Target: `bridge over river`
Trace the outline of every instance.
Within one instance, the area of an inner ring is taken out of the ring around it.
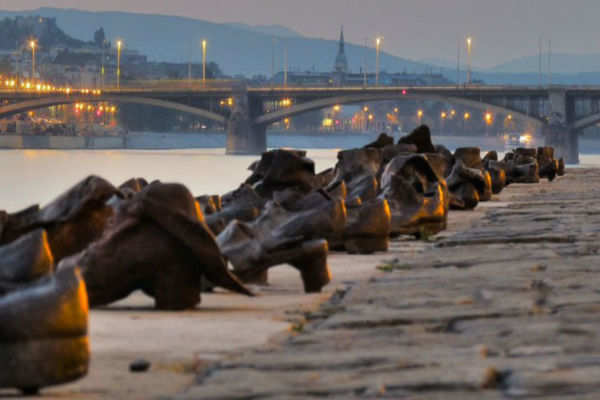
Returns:
[[[578,137],[584,129],[600,122],[600,87],[564,86],[541,87],[519,86],[454,86],[430,87],[249,87],[240,82],[194,81],[143,82],[139,81],[126,87],[97,90],[48,90],[0,89],[0,118],[44,107],[82,102],[96,102],[135,103],[163,107],[192,114],[227,125],[227,152],[231,154],[249,154],[260,153],[266,149],[266,127],[272,123],[306,112],[339,105],[389,100],[435,100],[501,114],[510,114],[513,118],[525,120],[543,132],[546,144],[556,147],[557,155],[563,157],[569,163],[579,163]],[[231,103],[231,108],[218,107],[223,100]]]

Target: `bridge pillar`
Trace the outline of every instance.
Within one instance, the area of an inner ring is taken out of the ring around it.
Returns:
[[[266,140],[266,126],[253,123],[254,118],[262,113],[262,102],[257,99],[251,99],[248,95],[246,86],[234,88],[233,98],[234,102],[234,107],[231,115],[227,123],[227,133],[226,154],[238,155],[249,154],[262,154],[267,149]]]
[[[549,92],[549,102],[550,112],[548,125],[544,129],[545,145],[554,147],[555,151],[555,157],[564,159],[567,164],[579,164],[579,141],[578,132],[572,126],[572,119],[574,111],[572,102],[567,97],[565,91],[561,90],[554,90]]]

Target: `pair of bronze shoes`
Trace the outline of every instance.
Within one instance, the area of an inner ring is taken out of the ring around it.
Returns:
[[[458,148],[453,155],[454,163],[450,172],[446,179],[451,198],[450,205],[452,209],[467,210],[475,208],[480,201],[487,201],[491,200],[494,189],[494,184],[490,172],[485,168],[480,155],[480,149],[476,147]],[[502,186],[496,179],[496,190],[501,190]]]
[[[381,174],[383,162],[383,148],[390,145],[388,140],[381,136],[376,143],[368,145],[364,148],[342,151],[338,153],[338,161],[335,167],[333,180],[327,185],[327,191],[333,192],[337,190],[339,195],[345,202],[347,209],[347,220],[343,231],[328,237],[332,250],[344,250],[352,254],[369,254],[380,251],[387,251],[389,247],[389,238],[391,231],[391,213],[388,201],[383,198],[378,198],[380,187],[378,176]]]
[[[417,237],[425,237],[438,233],[447,227],[447,216],[450,202],[446,182],[436,171],[429,162],[430,158],[435,159],[434,154],[427,155],[406,153],[395,157],[386,167],[381,180],[382,191],[380,198],[387,200],[390,206],[391,216],[391,235],[413,235]]]
[[[129,198],[122,200],[115,205],[115,213],[107,225],[101,237],[81,252],[62,260],[58,269],[80,267],[86,283],[91,307],[103,306],[124,298],[134,291],[139,289],[155,299],[155,308],[165,310],[179,310],[192,308],[199,303],[203,276],[217,285],[236,292],[251,295],[250,291],[229,271],[216,243],[214,236],[206,224],[199,205],[184,185],[153,182]]]
[[[329,247],[326,237],[341,231],[345,227],[346,217],[346,210],[343,200],[331,197],[323,191],[318,191],[312,196],[304,196],[299,199],[288,197],[285,203],[288,208],[276,201],[269,201],[262,213],[256,220],[248,223],[236,220],[232,221],[217,237],[217,242],[221,251],[233,265],[234,273],[246,282],[257,283],[266,283],[267,271],[271,267],[282,264],[289,264],[300,272],[306,293],[318,292],[331,280],[327,259]],[[275,196],[282,198],[283,193]]]

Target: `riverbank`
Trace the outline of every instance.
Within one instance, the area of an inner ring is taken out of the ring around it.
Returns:
[[[271,286],[264,288],[254,287],[260,296],[256,298],[247,298],[223,292],[204,295],[202,303],[196,310],[182,313],[153,312],[151,299],[139,293],[109,307],[90,312],[90,339],[92,347],[92,362],[89,375],[74,384],[44,390],[45,398],[56,399],[70,397],[81,399],[127,398],[157,398],[183,393],[195,398],[205,398],[203,386],[196,387],[196,374],[214,370],[215,365],[243,360],[256,354],[253,349],[272,349],[274,356],[284,350],[290,333],[308,332],[312,329],[305,319],[321,315],[328,309],[327,300],[367,284],[372,280],[385,279],[388,275],[374,267],[393,257],[413,257],[419,254],[428,254],[432,249],[434,242],[407,240],[394,240],[390,252],[366,256],[355,256],[339,253],[332,253],[329,260],[334,282],[327,286],[322,294],[304,295],[297,271],[283,265],[270,271]],[[557,185],[545,183],[538,185],[511,185],[491,202],[481,204],[475,211],[449,213],[449,230],[438,237],[445,238],[467,229],[482,218],[488,210],[506,207],[517,196],[535,194],[543,190],[549,191]],[[130,363],[140,357],[153,363],[150,371],[142,374],[131,374],[128,369]],[[278,383],[265,372],[266,387]],[[205,385],[213,390],[218,381],[208,380]],[[240,379],[239,385],[250,384],[248,380]],[[231,381],[225,387],[236,388]],[[329,353],[332,360],[340,356]],[[335,351],[337,345],[332,345],[330,350]],[[320,304],[326,305],[319,311]]]
[[[226,144],[226,134],[222,132],[188,133],[132,132],[126,135],[114,136],[75,136],[53,135],[16,135],[4,134],[0,135],[0,149],[66,150],[112,150],[116,149],[143,150],[207,149],[224,148]],[[292,147],[290,148],[333,149],[361,147],[377,138],[378,134],[374,132],[366,133],[315,133],[307,134],[301,133],[272,131],[267,134],[267,146],[271,148]],[[476,137],[464,136],[435,136],[434,141],[451,149],[470,146],[477,146],[485,150],[504,150],[504,143],[501,138],[480,136]],[[396,141],[400,135],[396,133],[395,137]]]
[[[532,397],[593,399],[600,395],[600,349],[598,313],[600,309],[599,271],[600,208],[596,202],[600,191],[600,170],[596,169],[568,170],[567,175],[552,183],[509,186],[483,217],[470,220],[473,226],[424,245],[427,251],[412,251],[396,243],[390,254],[371,257],[371,270],[378,263],[381,269],[369,279],[359,281],[314,313],[305,314],[307,320],[297,327],[295,334],[270,347],[253,350],[229,359],[200,372],[196,384],[178,398],[226,399],[257,398],[416,398],[473,399],[528,398]],[[470,214],[450,213],[453,219]]]

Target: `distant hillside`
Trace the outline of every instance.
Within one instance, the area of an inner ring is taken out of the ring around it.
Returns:
[[[0,17],[14,17],[19,15],[51,17],[56,19],[56,24],[69,37],[85,40],[91,39],[96,29],[103,26],[108,40],[122,39],[126,47],[139,50],[154,61],[175,62],[201,61],[200,43],[203,38],[208,40],[208,60],[219,64],[225,74],[251,76],[257,74],[270,75],[272,53],[274,49],[276,71],[283,70],[283,48],[288,48],[288,64],[291,70],[331,71],[337,50],[337,39],[328,40],[305,37],[289,29],[277,25],[267,26],[252,26],[241,23],[230,23],[220,24],[195,19],[169,16],[115,12],[93,12],[70,9],[41,8],[36,10],[9,12],[0,10]],[[600,55],[558,55],[552,57],[552,79],[554,84],[600,84]],[[474,70],[474,79],[481,79],[490,84],[537,84],[539,80],[537,72],[537,56],[512,61],[490,70]],[[456,67],[453,61],[436,58],[420,61],[413,61],[381,52],[381,69],[393,72],[443,73],[451,81],[456,81]],[[358,72],[366,59],[368,72],[375,69],[375,49],[346,43],[346,54],[352,71]],[[465,74],[463,70],[460,82],[465,81]]]
[[[237,29],[241,29],[270,35],[277,36],[282,38],[289,37],[302,37],[302,35],[295,31],[286,27],[279,25],[260,25],[254,26],[238,22],[233,23],[229,23],[225,24]]]
[[[268,27],[254,27],[242,24],[218,24],[206,21],[180,17],[116,12],[93,12],[70,9],[41,8],[36,10],[9,12],[0,10],[0,17],[22,15],[38,15],[55,18],[59,26],[69,35],[79,38],[91,38],[98,27],[104,27],[108,39],[121,38],[127,47],[136,49],[148,55],[150,59],[158,61],[183,62],[201,60],[200,41],[205,38],[209,41],[208,56],[209,60],[218,63],[226,74],[243,74],[247,75],[262,74],[270,74],[271,68],[272,48],[275,47],[276,69],[281,70],[283,63],[283,45],[288,47],[288,62],[290,69],[303,70],[319,70],[328,71],[332,69],[337,48],[337,40],[327,40],[302,37],[284,28],[274,26]],[[393,56],[383,51],[381,58],[381,67],[390,71],[424,72],[431,70],[428,65]],[[368,69],[373,71],[375,63],[375,49],[347,44],[346,50],[351,69],[358,72],[365,56],[368,61]]]
[[[11,50],[26,43],[34,36],[39,44],[42,48],[47,48],[59,46],[67,46],[77,48],[83,46],[84,42],[74,38],[66,34],[58,27],[54,18],[16,17],[7,17],[0,20],[0,49]]]

